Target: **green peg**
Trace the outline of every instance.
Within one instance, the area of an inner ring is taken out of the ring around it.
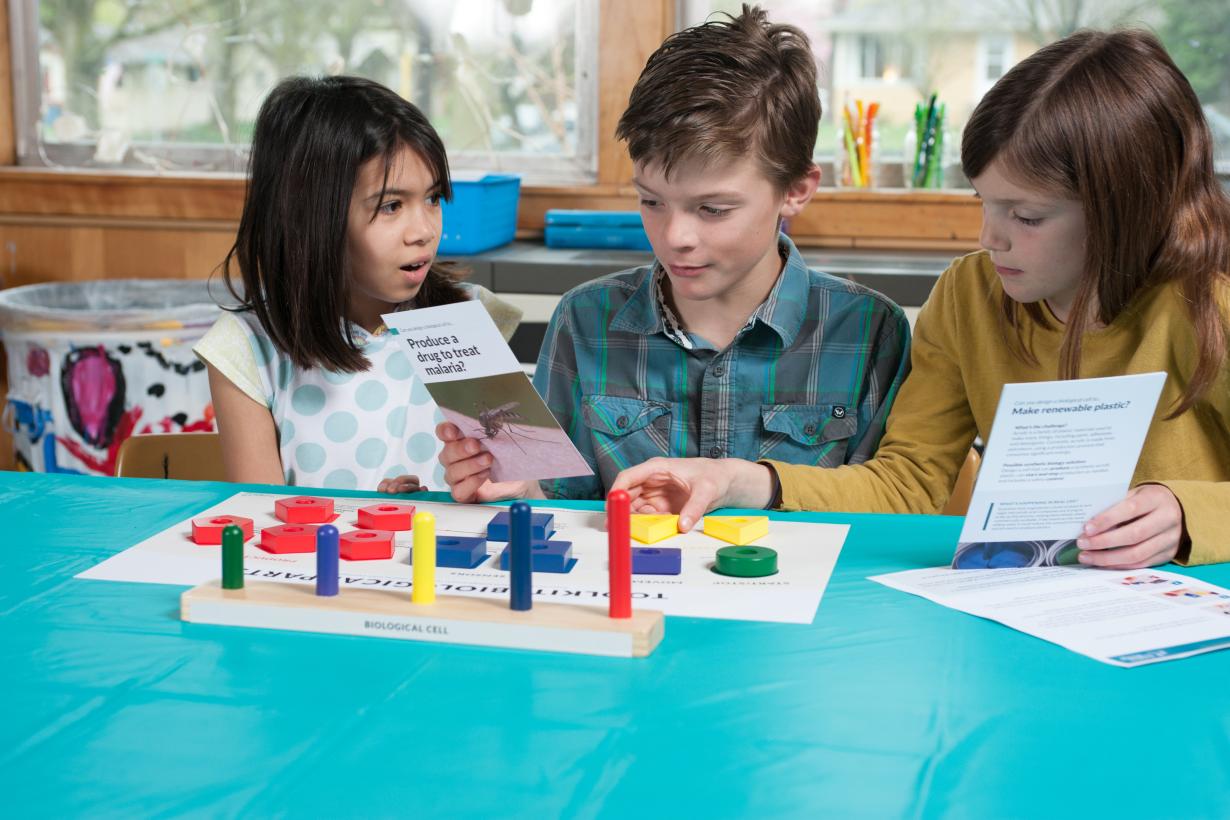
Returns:
[[[242,529],[235,525],[228,525],[222,531],[222,589],[243,589],[244,585],[243,554],[244,535]]]

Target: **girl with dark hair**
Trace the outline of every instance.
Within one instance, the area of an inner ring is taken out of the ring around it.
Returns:
[[[355,77],[295,78],[282,81],[265,100],[257,117],[249,166],[249,180],[237,238],[223,265],[227,286],[242,303],[237,311],[225,313],[194,349],[206,363],[229,481],[410,492],[429,482],[442,487],[434,427],[443,418],[416,377],[407,355],[383,332],[382,313],[480,298],[507,338],[515,327],[520,313],[481,288],[460,283],[457,272],[435,259],[442,227],[440,202],[452,196],[446,152],[434,128],[416,107],[378,83]]]
[[[1126,499],[1088,521],[1077,543],[1082,564],[1127,569],[1168,562],[1204,563],[1230,560],[1230,378],[1226,365],[1226,327],[1230,312],[1230,200],[1215,177],[1210,134],[1195,92],[1154,36],[1144,31],[1083,32],[1049,45],[1018,64],[981,100],[963,134],[962,164],[983,204],[982,251],[959,259],[942,275],[916,322],[910,374],[896,399],[877,456],[863,464],[824,469],[778,463],[651,461],[623,472],[613,487],[630,489],[641,512],[681,511],[681,528],[715,506],[915,513],[935,513],[944,505],[975,435],[988,438],[1003,384],[1163,371],[1169,375]]]

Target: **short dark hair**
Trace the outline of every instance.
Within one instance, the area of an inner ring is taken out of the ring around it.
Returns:
[[[437,133],[419,109],[379,83],[358,77],[340,76],[319,78],[291,77],[279,83],[263,102],[257,117],[250,155],[247,190],[236,241],[222,265],[226,284],[241,301],[240,310],[251,310],[274,343],[300,368],[322,367],[334,371],[362,371],[371,366],[354,339],[346,315],[351,289],[346,249],[349,208],[359,167],[374,157],[383,156],[385,186],[392,163],[402,148],[411,148],[428,167],[444,200],[452,195],[446,151]],[[427,306],[463,301],[467,295],[458,285],[457,272],[437,262],[429,271],[414,303]],[[236,292],[231,264],[237,264],[243,284],[243,295]]]
[[[615,137],[626,142],[632,161],[659,165],[667,177],[681,161],[699,158],[706,161],[727,160],[746,155],[754,156],[766,176],[781,191],[809,172],[822,111],[816,83],[816,65],[807,36],[795,26],[769,23],[765,11],[744,3],[741,15],[707,22],[669,36],[648,61],[632,91],[628,105],[619,122]]]
[[[1212,290],[1230,274],[1230,201],[1215,175],[1212,138],[1196,93],[1155,36],[1147,31],[1130,29],[1107,32],[1080,30],[1033,53],[1004,75],[975,108],[964,131],[961,148],[963,171],[972,179],[997,160],[1006,176],[1024,186],[1056,193],[1081,202],[1086,222],[1085,274],[1064,329],[1058,377],[1078,377],[1082,335],[1094,318],[1108,325],[1145,289],[1166,281],[1179,284],[1196,332],[1197,363],[1172,416],[1185,411],[1209,390],[1226,360],[1226,331]],[[1029,361],[1033,354],[1024,347],[1021,312],[1043,326],[1050,324],[1040,304],[1018,305],[1004,294],[1001,314],[1009,330],[1008,339],[1019,356]]]

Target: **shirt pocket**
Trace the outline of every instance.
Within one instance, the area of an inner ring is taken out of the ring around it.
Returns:
[[[668,454],[672,412],[669,403],[634,398],[598,395],[590,395],[582,398],[582,419],[589,429],[594,443],[594,452],[600,462],[611,461],[620,469],[640,463],[652,457]]]
[[[761,405],[761,418],[764,431],[761,441],[759,459],[770,459],[791,463],[829,467],[844,464],[850,440],[858,430],[854,409],[844,405],[825,404],[791,405]]]

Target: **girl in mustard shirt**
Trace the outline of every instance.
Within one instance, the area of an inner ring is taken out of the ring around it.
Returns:
[[[723,506],[934,514],[943,506],[975,435],[988,438],[1001,388],[1006,383],[1164,371],[1169,375],[1126,499],[1087,521],[1078,543],[1081,563],[1124,570],[1169,562],[1200,563],[1230,560],[1230,396],[1226,365],[1226,327],[1230,312],[1230,203],[1214,172],[1212,139],[1195,92],[1155,37],[1144,31],[1082,32],[1040,49],[1006,74],[977,106],[963,134],[962,165],[983,205],[982,251],[957,260],[941,277],[916,322],[910,374],[894,404],[878,454],[864,464],[823,470],[774,462],[655,459],[623,472],[612,486],[630,491],[637,512],[680,512],[680,529],[690,529],[706,510]]]

